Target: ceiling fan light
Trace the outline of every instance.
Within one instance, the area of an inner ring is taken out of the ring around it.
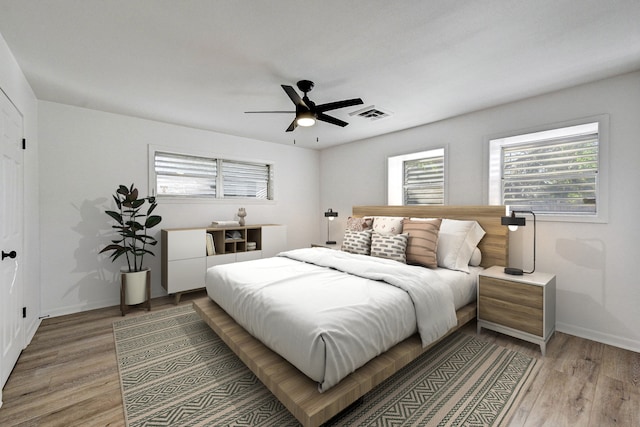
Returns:
[[[307,127],[312,126],[315,124],[316,120],[314,116],[309,112],[305,113],[303,113],[299,114],[296,120],[298,126]]]

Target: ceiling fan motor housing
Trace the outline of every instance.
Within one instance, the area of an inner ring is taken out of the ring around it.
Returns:
[[[299,90],[305,94],[309,92],[313,89],[314,85],[313,81],[307,80],[301,80],[296,83]]]

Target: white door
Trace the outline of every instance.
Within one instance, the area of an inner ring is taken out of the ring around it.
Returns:
[[[3,388],[23,348],[24,342],[22,311],[22,299],[23,295],[22,282],[23,237],[23,177],[22,118],[19,112],[2,91],[0,91],[0,246],[2,257],[0,264],[0,366],[0,389]]]

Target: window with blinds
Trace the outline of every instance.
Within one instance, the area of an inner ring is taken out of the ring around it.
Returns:
[[[426,151],[390,157],[388,159],[388,205],[445,205],[445,148],[439,148]]]
[[[217,162],[215,159],[170,153],[156,152],[155,157],[156,191],[158,196],[217,197]]]
[[[272,165],[211,158],[173,153],[154,151],[154,166],[157,196],[207,198],[244,198],[272,200]]]
[[[542,214],[585,216],[598,214],[598,199],[600,152],[600,143],[599,122],[585,124],[491,141],[491,156],[500,163],[499,170],[494,172],[494,180],[500,177],[500,203],[507,205],[514,210],[523,209]]]
[[[242,198],[269,199],[269,187],[271,180],[271,168],[269,165],[248,163],[243,162],[222,160],[222,168],[224,195],[225,198]]]
[[[444,205],[444,156],[440,155],[432,157],[405,161],[403,167],[403,199],[405,205]]]

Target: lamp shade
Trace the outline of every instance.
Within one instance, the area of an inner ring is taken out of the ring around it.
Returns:
[[[324,216],[328,218],[329,220],[333,220],[336,217],[338,217],[338,213],[333,211],[330,207],[324,214]]]
[[[526,224],[526,219],[523,217],[517,217],[515,216],[515,212],[511,212],[511,216],[505,216],[501,217],[501,225],[508,226],[525,226]]]

